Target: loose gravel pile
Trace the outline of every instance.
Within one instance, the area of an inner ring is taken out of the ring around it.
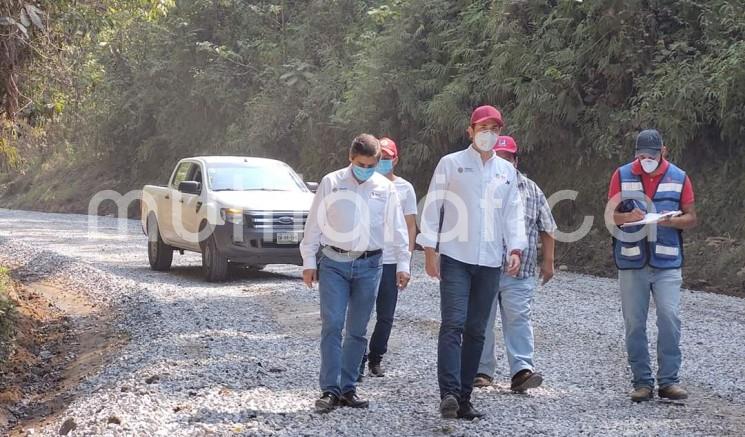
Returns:
[[[0,210],[0,263],[10,264],[22,278],[54,280],[84,290],[104,308],[117,316],[117,328],[128,333],[132,340],[95,376],[81,383],[78,395],[54,424],[42,429],[27,430],[28,434],[54,435],[72,428],[68,435],[324,435],[581,435],[745,435],[745,300],[685,290],[683,316],[683,381],[692,396],[685,404],[660,402],[633,404],[628,399],[630,380],[624,349],[617,281],[561,272],[551,283],[538,289],[535,302],[536,363],[545,376],[545,385],[527,395],[510,394],[506,359],[501,341],[498,346],[501,365],[496,386],[475,391],[474,403],[488,415],[480,421],[441,420],[437,414],[436,339],[439,322],[439,294],[436,282],[425,277],[420,254],[415,259],[412,285],[401,295],[383,378],[365,378],[358,393],[372,401],[370,410],[341,409],[324,416],[312,412],[313,401],[318,397],[319,336],[318,293],[302,286],[298,267],[270,266],[265,271],[242,273],[226,284],[205,284],[200,275],[198,254],[175,255],[175,266],[169,274],[149,271],[145,240],[138,222],[101,218],[98,231],[90,235],[86,216]],[[650,339],[657,338],[653,314],[649,322]],[[129,233],[119,234],[120,225]]]

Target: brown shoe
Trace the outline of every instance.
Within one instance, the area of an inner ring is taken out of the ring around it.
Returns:
[[[525,393],[529,389],[537,388],[542,384],[543,378],[541,374],[537,372],[534,372],[528,369],[523,369],[513,376],[511,382],[511,391],[518,393]]]
[[[668,399],[673,400],[682,400],[688,398],[688,394],[686,390],[682,388],[679,384],[671,384],[663,387],[659,387],[658,392],[659,397]]]
[[[630,397],[633,402],[642,402],[649,401],[653,399],[653,388],[651,387],[643,386],[635,388],[630,394]]]
[[[487,387],[492,385],[493,379],[487,375],[479,373],[474,379],[473,383],[473,387],[480,388]]]

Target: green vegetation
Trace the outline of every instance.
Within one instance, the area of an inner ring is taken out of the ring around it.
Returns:
[[[8,295],[10,284],[9,274],[7,269],[0,267],[0,362],[5,359],[13,334],[14,318],[14,305]]]
[[[471,108],[486,101],[504,109],[508,129],[525,152],[521,165],[549,194],[563,188],[580,191],[576,204],[559,206],[556,213],[564,226],[576,225],[586,213],[595,216],[597,233],[586,242],[561,248],[564,261],[574,268],[610,273],[608,235],[600,225],[607,182],[614,167],[630,159],[635,132],[651,125],[662,131],[674,159],[692,176],[703,224],[692,236],[689,263],[706,262],[706,268],[689,269],[693,279],[742,289],[745,277],[735,275],[744,266],[712,262],[707,236],[727,237],[734,241],[719,259],[738,253],[744,234],[745,153],[745,4],[739,0],[317,0],[296,1],[186,0],[45,1],[38,4],[46,23],[29,37],[31,50],[17,63],[18,109],[2,131],[0,150],[8,205],[83,211],[91,194],[106,187],[127,191],[147,182],[160,182],[177,159],[186,155],[230,153],[273,157],[285,160],[312,180],[346,163],[345,149],[352,135],[362,131],[394,137],[402,150],[401,172],[423,191],[439,156],[466,145],[465,126]],[[20,1],[2,0],[13,7],[0,13],[19,18]]]

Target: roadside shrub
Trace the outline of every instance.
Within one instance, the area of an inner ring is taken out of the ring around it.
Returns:
[[[15,308],[13,303],[8,296],[8,292],[10,285],[8,270],[4,267],[0,267],[0,362],[4,360],[8,351],[11,339],[13,335],[14,317]]]

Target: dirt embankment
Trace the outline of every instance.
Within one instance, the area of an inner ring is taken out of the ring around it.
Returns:
[[[11,280],[7,284],[7,294],[15,307],[12,313],[13,333],[7,353],[0,362],[0,435],[25,435],[27,430],[37,428],[54,419],[74,399],[74,390],[85,378],[99,371],[115,349],[125,342],[125,338],[112,330],[109,319],[96,304],[88,300],[85,295],[62,285],[45,282],[27,282]],[[68,423],[62,432],[74,429],[74,423]]]

